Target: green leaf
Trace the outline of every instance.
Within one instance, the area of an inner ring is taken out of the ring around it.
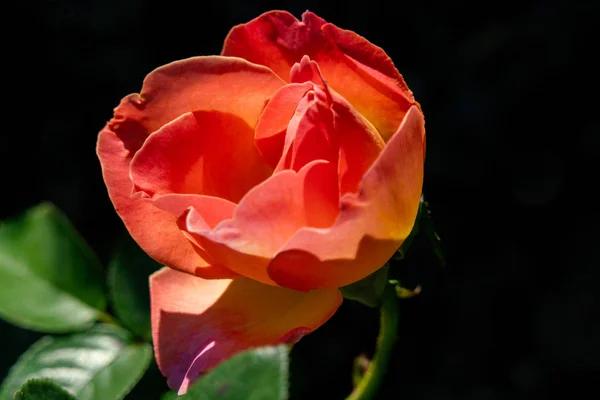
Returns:
[[[382,268],[371,274],[361,280],[340,288],[342,293],[345,298],[357,301],[370,307],[376,307],[379,305],[387,280],[389,264],[385,264]]]
[[[15,400],[75,400],[75,398],[54,382],[48,379],[31,379],[24,384],[15,394]]]
[[[160,268],[160,264],[149,257],[135,242],[130,236],[126,234],[109,265],[108,280],[110,297],[116,316],[125,326],[145,340],[150,341],[151,337],[149,289],[148,276]]]
[[[285,345],[256,348],[237,355],[230,359],[225,361],[191,386],[186,395],[182,396],[186,400],[236,400],[240,399],[251,400],[283,400],[288,399],[289,348]]]
[[[179,398],[179,397],[176,391],[171,391],[164,393],[160,398],[160,400],[178,400]]]
[[[94,254],[62,213],[50,204],[44,203],[29,210],[16,218],[0,223],[0,316],[13,324],[29,329],[45,332],[66,332],[88,328],[106,306],[104,279],[100,263]]]
[[[152,349],[149,343],[131,343],[131,334],[122,328],[110,325],[97,325],[85,332],[59,337],[46,336],[37,342],[25,352],[11,369],[6,379],[0,388],[0,400],[11,400],[13,395],[23,383],[33,378],[50,378],[80,400],[120,400],[129,392],[142,376],[152,359]]]

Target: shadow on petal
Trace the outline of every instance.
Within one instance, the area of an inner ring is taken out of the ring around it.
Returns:
[[[202,374],[224,360],[243,350],[258,346],[296,342],[304,335],[318,328],[330,318],[342,302],[342,296],[338,289],[317,290],[305,293],[267,285],[249,279],[223,280],[206,280],[172,270],[167,267],[152,275],[150,281],[153,340],[157,362],[163,374],[167,376],[169,385],[182,393]]]

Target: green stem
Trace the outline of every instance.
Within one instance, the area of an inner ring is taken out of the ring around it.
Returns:
[[[382,298],[382,304],[380,308],[380,327],[375,354],[368,368],[360,382],[345,400],[370,400],[374,398],[380,387],[392,354],[393,347],[396,341],[399,316],[397,305],[396,291],[393,285],[387,283]]]

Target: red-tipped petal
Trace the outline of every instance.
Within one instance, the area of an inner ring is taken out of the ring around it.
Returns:
[[[407,111],[415,102],[413,96],[392,61],[382,49],[354,32],[341,29],[310,12],[305,12],[302,16],[302,21],[298,21],[290,13],[279,11],[270,11],[245,24],[238,25],[231,30],[225,41],[222,55],[241,57],[252,62],[264,65],[272,69],[283,79],[287,80],[292,67],[306,55],[319,64],[322,74],[328,85],[337,91],[345,98],[378,129],[386,142],[397,129]]]
[[[304,54],[311,56],[315,51],[308,46],[321,46],[320,31],[320,26],[313,24],[306,24],[297,20],[293,15],[285,11],[268,11],[247,23],[238,25],[232,28],[225,40],[221,55],[228,56],[241,57],[251,62],[267,66],[283,79],[288,81],[291,67],[302,58]]]
[[[131,162],[131,177],[137,189],[150,195],[174,193],[200,194],[219,197],[235,202],[239,201],[247,191],[268,177],[272,171],[270,167],[266,165],[255,146],[253,129],[239,117],[214,111],[200,111],[192,113],[187,113],[167,124],[149,136]]]
[[[232,219],[224,221],[212,230],[208,230],[204,224],[199,222],[198,216],[191,210],[181,225],[182,229],[186,229],[202,246],[215,261],[244,276],[269,284],[274,284],[267,274],[266,267],[269,261],[286,241],[302,227],[324,228],[332,225],[339,212],[339,203],[336,166],[328,162],[316,160],[308,164],[297,173],[292,170],[286,170],[276,174],[251,190],[240,202]]]
[[[205,280],[165,268],[151,276],[150,283],[153,340],[157,362],[163,374],[167,376],[169,385],[182,394],[199,375],[235,354],[251,347],[293,342],[322,325],[334,314],[343,299],[338,289],[327,289],[304,293],[278,287],[265,285],[249,279],[223,280]]]
[[[299,290],[304,290],[327,287],[339,287],[356,281],[379,269],[393,254],[409,234],[413,226],[419,205],[423,179],[425,133],[423,116],[417,107],[412,107],[402,124],[373,165],[364,176],[357,194],[347,193],[341,200],[340,214],[334,225],[327,229],[304,228],[298,231],[282,248],[268,266],[269,276],[279,285]]]
[[[239,59],[220,57],[198,57],[172,63],[157,69],[146,77],[141,93],[126,96],[114,111],[114,117],[99,134],[97,149],[109,195],[117,211],[132,236],[145,251],[159,262],[193,274],[197,267],[208,265],[197,253],[176,225],[176,218],[172,214],[156,208],[145,200],[131,198],[133,185],[129,177],[129,166],[132,158],[142,145],[149,134],[175,118],[189,111],[202,110],[212,110],[236,114],[254,128],[266,102],[284,82],[268,69]]]

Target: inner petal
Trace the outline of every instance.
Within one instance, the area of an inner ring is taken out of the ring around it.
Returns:
[[[255,139],[256,145],[264,159],[272,168],[276,167],[281,157],[283,147],[286,134],[286,130],[290,120],[294,115],[298,103],[313,86],[311,82],[293,83],[280,88],[266,106],[261,115],[255,131]]]
[[[263,160],[254,144],[253,129],[243,120],[235,115],[213,111],[199,111],[185,114],[156,131],[149,137],[133,159],[130,168],[130,175],[134,185],[134,192],[143,192],[143,198],[172,193],[197,194],[219,197],[237,203],[253,187],[271,175],[271,169]]]
[[[301,83],[309,81],[319,85],[326,86],[326,84],[319,67],[315,61],[311,60],[308,55],[304,55],[301,60],[293,65],[290,71],[290,82],[296,82]]]
[[[333,114],[330,108],[330,102],[325,89],[316,85],[312,90],[308,91],[298,103],[295,114],[289,122],[286,132],[286,136],[281,159],[275,169],[276,172],[286,169],[291,169],[298,171],[305,165],[314,160],[326,160],[337,164],[339,144],[338,138],[333,125]]]
[[[329,161],[338,165],[339,185],[340,195],[356,192],[363,176],[379,155],[385,146],[385,142],[375,127],[364,117],[345,99],[334,90],[329,88],[322,76],[318,64],[305,55],[300,62],[295,64],[291,70],[290,79],[295,82],[285,87],[294,87],[297,95],[301,93],[298,85],[312,85],[312,88],[306,91],[297,103],[296,109],[287,126],[285,137],[282,150],[277,150],[281,156],[275,170],[276,172],[288,169],[298,170],[311,161],[320,159]],[[262,116],[267,116],[266,111]]]

